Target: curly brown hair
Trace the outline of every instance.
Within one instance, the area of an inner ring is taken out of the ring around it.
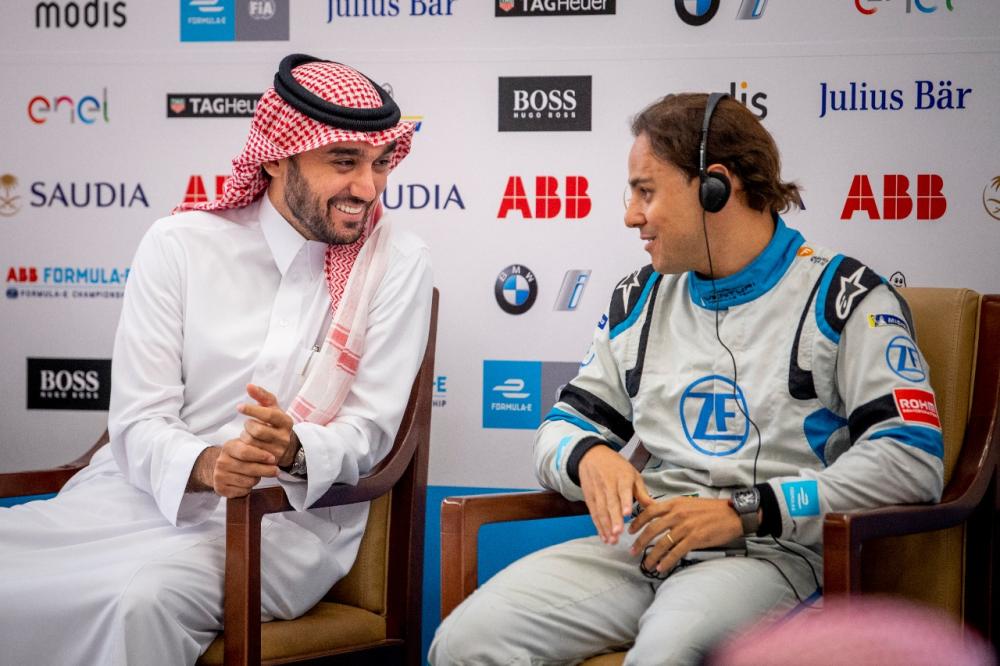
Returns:
[[[748,207],[757,211],[784,212],[794,206],[802,208],[800,189],[796,183],[781,181],[779,152],[773,138],[754,115],[740,103],[729,97],[720,101],[712,116],[707,143],[706,164],[723,164],[742,181]],[[684,93],[668,95],[647,107],[633,119],[631,130],[634,137],[644,134],[649,138],[654,154],[661,159],[676,166],[691,178],[699,177],[698,157],[702,127],[708,95],[703,93]]]

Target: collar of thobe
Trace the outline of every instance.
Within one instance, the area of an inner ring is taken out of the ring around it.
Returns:
[[[305,253],[307,262],[310,281],[320,278],[324,272],[324,261],[327,244],[317,241],[311,241],[304,238],[274,207],[266,194],[260,198],[259,217],[261,228],[279,272],[284,276],[300,254]]]

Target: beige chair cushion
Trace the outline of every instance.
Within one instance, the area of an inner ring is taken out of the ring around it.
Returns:
[[[342,647],[353,647],[370,643],[374,644],[386,638],[386,625],[384,617],[362,609],[335,603],[321,602],[303,616],[293,621],[276,621],[263,623],[261,632],[262,650],[262,660],[275,660],[304,653],[334,651]],[[197,662],[199,666],[219,666],[223,664],[224,646],[221,633]],[[336,623],[337,631],[332,636],[328,629],[332,621]]]
[[[358,607],[385,616],[386,610],[387,568],[391,496],[391,492],[372,501],[368,521],[355,563],[350,572],[334,586],[326,596],[326,600]]]
[[[930,381],[935,391],[944,437],[944,478],[947,485],[962,445],[969,411],[980,298],[975,292],[963,289],[925,288],[909,288],[900,290],[911,307],[916,331],[916,339],[930,369]],[[874,540],[865,545],[862,567],[862,588],[868,593],[883,593],[900,595],[940,607],[962,619],[962,607],[964,527],[959,527],[923,534]]]

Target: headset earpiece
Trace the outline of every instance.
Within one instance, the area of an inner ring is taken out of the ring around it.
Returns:
[[[700,180],[699,197],[700,204],[706,212],[717,213],[727,204],[731,191],[731,182],[725,174],[718,172],[707,172],[707,143],[710,120],[718,103],[729,95],[725,93],[711,93],[707,99],[699,148],[699,176]]]
[[[699,196],[701,205],[706,212],[716,213],[723,209],[729,198],[731,191],[731,183],[727,176],[720,172],[708,172],[701,175]]]

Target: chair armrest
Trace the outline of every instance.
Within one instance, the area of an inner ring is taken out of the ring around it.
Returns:
[[[0,498],[57,493],[71,477],[89,464],[90,459],[99,448],[108,442],[108,434],[106,430],[93,446],[77,459],[69,463],[53,468],[5,473],[0,473]]]
[[[441,618],[445,617],[463,600],[476,589],[477,583],[478,531],[483,524],[579,515],[588,513],[584,502],[569,501],[554,490],[538,492],[510,493],[448,497],[441,504]]]

